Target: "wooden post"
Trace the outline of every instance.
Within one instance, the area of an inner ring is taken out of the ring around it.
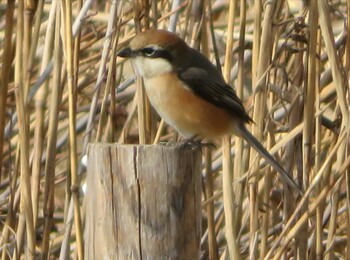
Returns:
[[[96,143],[89,146],[88,153],[88,165],[86,203],[85,252],[86,259],[199,259],[201,232],[201,180],[200,176],[201,164],[201,152],[198,148],[176,145],[129,145]]]

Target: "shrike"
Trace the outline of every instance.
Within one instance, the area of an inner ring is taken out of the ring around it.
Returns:
[[[227,84],[218,69],[202,54],[189,46],[175,34],[164,30],[148,30],[136,35],[127,47],[118,52],[118,56],[131,59],[136,73],[143,78],[147,94],[152,105],[162,118],[182,135],[187,138],[197,136],[209,139],[225,135],[234,134],[246,140],[252,147],[256,149],[263,158],[272,165],[286,183],[300,191],[299,187],[274,158],[246,128],[244,124],[253,122],[244,107],[232,88]]]

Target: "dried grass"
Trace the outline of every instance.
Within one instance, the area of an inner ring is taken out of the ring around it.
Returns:
[[[204,152],[203,177],[203,236],[201,246],[203,259],[239,259],[301,258],[350,259],[350,176],[349,135],[350,3],[346,1],[311,0],[306,7],[301,4],[308,1],[169,0],[108,1],[76,0],[30,1],[0,0],[0,192],[1,222],[0,251],[3,259],[26,257],[31,260],[35,257],[68,259],[73,258],[83,259],[84,194],[82,190],[86,170],[80,163],[89,142],[154,143],[177,140],[177,134],[154,114],[151,108],[139,77],[135,80],[129,63],[116,57],[116,53],[140,30],[156,27],[175,31],[192,46],[199,49],[223,70],[224,78],[235,88],[255,122],[251,127],[254,134],[298,181],[305,194],[300,197],[280,182],[274,171],[238,138],[223,138],[222,147],[217,139],[218,149],[206,148]]]

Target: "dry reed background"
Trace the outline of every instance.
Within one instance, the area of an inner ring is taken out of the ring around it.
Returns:
[[[129,63],[116,57],[116,52],[138,31],[156,27],[174,30],[192,46],[200,50],[222,67],[223,75],[243,99],[255,122],[251,127],[253,132],[299,182],[304,192],[302,198],[282,184],[272,169],[257,159],[255,151],[250,151],[239,138],[223,138],[223,150],[218,140],[218,149],[204,151],[205,161],[203,168],[203,230],[202,247],[203,259],[222,259],[231,255],[232,259],[282,258],[317,259],[350,259],[350,240],[349,107],[350,29],[350,3],[345,0],[288,0],[234,0],[133,0],[85,1],[51,0],[0,0],[0,182],[1,229],[0,252],[2,259],[26,257],[31,260],[34,256],[54,259],[83,258],[83,234],[84,212],[82,187],[86,170],[79,164],[89,142],[151,143],[160,141],[174,141],[177,137],[173,130],[160,121],[149,107],[140,79],[134,80]]]

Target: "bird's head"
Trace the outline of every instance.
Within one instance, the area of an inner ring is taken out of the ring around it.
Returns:
[[[165,30],[148,30],[136,35],[127,47],[118,52],[118,57],[131,58],[137,74],[145,78],[150,78],[167,73],[172,72],[185,56],[188,47],[184,41],[175,34],[172,33]]]

